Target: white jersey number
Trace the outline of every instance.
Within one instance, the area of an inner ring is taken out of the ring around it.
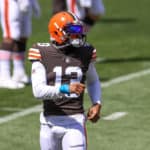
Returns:
[[[65,75],[71,75],[72,73],[76,73],[77,77],[75,79],[71,79],[70,82],[71,83],[79,82],[78,83],[81,81],[83,73],[82,75],[82,71],[80,67],[72,66],[70,66],[66,68],[65,71]],[[62,82],[62,67],[61,66],[56,66],[53,70],[54,73],[55,71],[56,75],[55,84],[59,86],[61,86]],[[77,94],[72,94],[68,95],[66,94],[67,97],[73,97],[71,98],[75,97],[79,97],[78,96]]]

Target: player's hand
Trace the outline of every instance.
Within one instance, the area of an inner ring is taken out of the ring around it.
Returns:
[[[100,116],[101,104],[93,104],[95,105],[91,106],[89,110],[88,109],[87,119],[94,123],[96,123],[100,118]]]
[[[84,84],[80,83],[74,83],[70,84],[70,93],[74,93],[78,95],[79,95],[84,92],[85,86]]]

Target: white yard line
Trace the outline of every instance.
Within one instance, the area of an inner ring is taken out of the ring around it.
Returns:
[[[20,108],[8,107],[2,107],[1,109],[0,107],[0,111],[11,111],[9,112],[14,111],[12,112],[17,111],[23,111],[25,109]]]
[[[115,120],[116,120],[121,118],[125,116],[126,114],[127,116],[127,112],[117,112],[113,113],[107,116],[101,118],[104,120],[112,120],[110,121]]]
[[[6,117],[1,117],[0,120],[0,124],[2,124],[9,121],[17,119],[17,118],[25,116],[38,111],[41,109],[41,105],[36,105],[36,106],[26,109],[20,112],[13,113],[10,115],[4,116]]]
[[[134,73],[128,74],[129,75],[119,77],[104,83],[102,83],[102,88],[105,88],[115,84],[117,84],[133,79],[149,74],[150,74],[150,69],[145,70]],[[38,111],[39,111],[39,110],[41,107],[41,105],[37,105],[37,106],[32,107],[24,110],[20,112],[13,113],[10,115],[3,117],[0,118],[0,124],[16,119],[20,117],[22,117]]]
[[[107,58],[102,58],[98,57],[97,59],[96,57],[96,63],[103,62],[107,61]]]
[[[142,76],[150,74],[150,69],[145,69],[147,70],[138,71],[140,72],[133,73],[123,76],[118,77],[107,82],[105,82],[101,84],[102,88],[105,88],[115,84],[118,84],[123,82],[128,81],[132,79],[138,78]]]

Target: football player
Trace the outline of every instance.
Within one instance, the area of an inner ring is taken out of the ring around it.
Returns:
[[[28,58],[32,63],[32,72],[31,76],[32,84],[33,95],[38,99],[43,100],[43,112],[41,112],[40,117],[41,128],[40,129],[40,142],[41,150],[86,150],[87,146],[86,140],[87,142],[85,123],[87,119],[94,123],[98,121],[100,117],[101,103],[101,90],[99,77],[96,70],[94,66],[94,61],[96,58],[96,50],[93,46],[86,42],[86,35],[83,29],[83,23],[79,20],[77,16],[72,13],[64,11],[55,14],[50,20],[48,26],[50,37],[51,42],[47,43],[38,43],[34,44],[29,50]],[[86,116],[83,104],[84,93],[86,84],[88,91],[92,104],[92,105],[89,109]]]
[[[16,89],[23,88],[27,82],[28,83],[29,83],[29,79],[27,75],[26,74],[24,63],[25,57],[25,52],[27,41],[31,33],[31,18],[32,10],[36,16],[39,17],[40,13],[40,8],[37,0],[1,0],[0,3],[0,18],[3,35],[3,39],[0,45],[0,88]],[[11,60],[13,61],[12,76],[11,75]]]

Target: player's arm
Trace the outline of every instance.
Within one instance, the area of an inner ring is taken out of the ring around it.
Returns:
[[[52,99],[57,98],[61,96],[62,96],[60,92],[59,91],[59,86],[51,86],[47,85],[46,75],[46,71],[43,65],[40,61],[36,61],[32,62],[31,76],[32,86],[33,94],[36,98],[41,99]]]
[[[91,62],[89,66],[89,68],[87,72],[87,87],[88,93],[92,102],[92,105],[89,110],[87,116],[89,121],[90,119],[93,122],[97,122],[100,117],[100,111],[102,106],[101,101],[101,89],[99,77],[95,68],[94,63]]]
[[[41,15],[41,10],[38,0],[30,0],[33,11],[35,17],[39,18]]]

